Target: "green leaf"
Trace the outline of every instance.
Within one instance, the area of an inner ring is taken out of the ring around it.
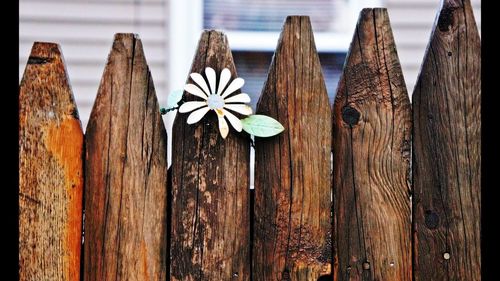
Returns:
[[[167,98],[167,108],[171,108],[176,107],[178,106],[178,102],[182,99],[183,94],[183,90],[175,90],[171,92],[170,93]]]
[[[252,135],[259,137],[270,137],[278,134],[284,131],[284,127],[276,120],[268,116],[264,115],[251,115],[246,118],[241,120],[243,126],[243,130]]]

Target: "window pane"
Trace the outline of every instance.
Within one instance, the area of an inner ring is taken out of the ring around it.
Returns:
[[[347,0],[246,0],[204,0],[204,28],[211,28],[238,31],[280,31],[282,27],[284,19],[289,15],[307,15],[311,16],[312,25],[315,31],[326,32],[335,30],[335,21],[342,18],[342,10],[345,10]]]
[[[233,51],[233,55],[239,77],[245,78],[245,84],[242,89],[242,92],[248,93],[252,100],[251,106],[255,109],[258,100],[262,90],[272,58],[273,52],[251,52]],[[320,53],[319,56],[330,102],[332,105],[337,85],[345,58],[345,53]]]

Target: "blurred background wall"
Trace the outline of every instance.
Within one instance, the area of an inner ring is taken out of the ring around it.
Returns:
[[[359,11],[364,7],[385,6],[388,10],[409,94],[411,95],[440,1],[436,0],[20,0],[19,75],[21,79],[33,41],[53,41],[61,45],[83,126],[87,123],[114,34],[120,32],[131,32],[138,33],[143,42],[146,57],[150,66],[160,103],[165,106],[167,94],[172,90],[182,88],[187,76],[201,30],[209,27],[226,31],[236,64],[238,75],[246,80],[243,90],[252,96],[253,106],[257,102],[276,44],[281,26],[286,15],[299,14],[310,16],[330,98],[332,102],[336,86],[353,33]],[[476,21],[480,29],[480,0],[472,0]],[[164,117],[168,124],[172,117]]]

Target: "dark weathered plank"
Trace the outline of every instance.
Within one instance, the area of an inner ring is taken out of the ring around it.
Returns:
[[[362,9],[344,67],[333,108],[333,153],[334,201],[336,260],[336,280],[412,280],[411,249],[410,168],[411,108],[398,58],[387,12],[384,8]]]
[[[250,261],[249,250],[250,246],[249,171],[249,140],[248,135],[237,133],[231,128],[226,140],[220,136],[216,114],[211,110],[199,123],[187,125],[188,114],[177,114],[173,127],[172,182],[172,217],[170,261],[171,280],[250,280]],[[221,70],[227,67],[233,75],[232,79],[236,78],[236,72],[231,52],[225,34],[215,31],[205,31],[201,36],[191,70],[204,75],[205,67],[212,67],[219,77]],[[185,92],[184,100],[201,100]],[[193,83],[190,77],[187,82]]]
[[[34,43],[19,89],[19,126],[19,203],[20,207],[19,224],[19,266],[20,280],[80,280],[80,267],[83,181],[83,135],[81,125],[61,52],[57,44],[49,43]]]
[[[291,16],[286,19],[261,97],[258,103],[257,112],[273,117],[283,124],[285,131],[276,137],[268,138],[256,138],[255,161],[255,203],[253,264],[254,280],[258,281],[277,280],[316,280],[321,276],[331,274],[332,248],[331,238],[332,232],[331,207],[331,111],[319,59],[315,45],[309,17],[303,16]]]
[[[134,34],[116,34],[86,131],[85,197],[84,280],[166,280],[167,258],[166,246],[167,234],[167,136],[161,117],[152,79],[144,55],[141,41]]]
[[[414,139],[413,183],[414,187],[414,220],[415,280],[481,280],[480,238],[481,188],[481,51],[481,43],[471,7],[470,1],[445,0],[437,18],[413,95]]]

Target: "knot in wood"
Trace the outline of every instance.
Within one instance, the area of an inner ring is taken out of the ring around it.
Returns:
[[[362,265],[363,269],[365,270],[369,270],[370,268],[370,263],[368,262],[364,262]]]
[[[30,56],[28,59],[27,64],[44,64],[49,63],[53,61],[53,58],[33,56]]]
[[[445,32],[449,31],[450,27],[454,24],[453,18],[454,10],[457,8],[453,7],[446,7],[441,10],[438,21],[438,27],[440,31]]]
[[[73,107],[70,112],[70,115],[75,119],[80,119],[79,116],[78,111],[76,107]]]
[[[285,269],[282,273],[282,279],[280,280],[285,281],[290,281],[291,279],[290,274],[288,269]]]
[[[318,281],[328,281],[333,280],[333,276],[331,275],[324,275],[320,276],[317,280]]]
[[[344,106],[342,110],[342,118],[345,123],[350,126],[356,125],[359,121],[360,117],[360,112],[356,109],[350,106]]]
[[[438,214],[433,211],[429,210],[428,209],[425,213],[424,220],[425,218],[425,225],[430,229],[435,229],[438,227],[439,223],[439,218]]]

